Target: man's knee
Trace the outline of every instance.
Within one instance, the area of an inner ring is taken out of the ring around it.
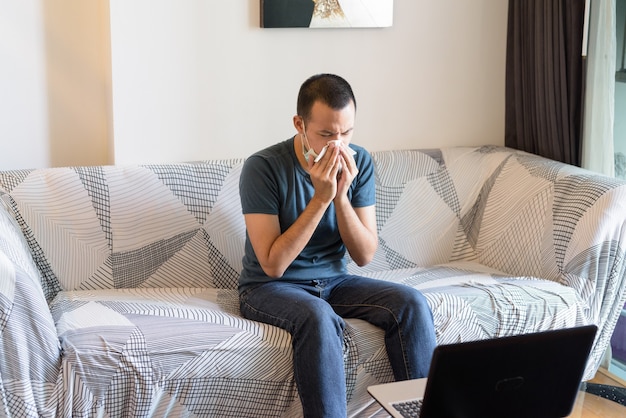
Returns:
[[[338,315],[334,311],[330,305],[321,299],[305,306],[299,306],[298,313],[300,328],[304,328],[303,333],[308,334],[314,333],[320,335],[321,338],[342,336],[345,326],[344,320]]]

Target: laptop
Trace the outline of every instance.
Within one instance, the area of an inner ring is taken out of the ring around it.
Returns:
[[[394,417],[401,418],[410,416],[423,418],[440,417],[508,417],[564,417],[571,413],[597,329],[595,325],[583,326],[500,338],[437,346],[434,351],[428,378],[368,386],[368,393]],[[421,403],[421,409],[418,413],[400,412],[402,405],[414,405],[418,399]]]

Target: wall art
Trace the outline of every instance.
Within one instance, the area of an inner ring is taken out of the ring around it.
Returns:
[[[265,28],[285,28],[290,27],[319,28],[353,28],[376,27],[391,27],[393,22],[393,0],[261,0],[261,26]]]

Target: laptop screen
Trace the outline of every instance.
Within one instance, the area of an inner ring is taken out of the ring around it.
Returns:
[[[421,418],[448,416],[481,417],[563,417],[570,413],[577,394],[597,328],[589,326],[550,331],[436,347],[424,396]]]

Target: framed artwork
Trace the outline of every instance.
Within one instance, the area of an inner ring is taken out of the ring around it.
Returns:
[[[307,28],[353,28],[376,27],[391,27],[393,22],[393,0],[261,0],[261,27],[272,28],[302,27]]]

